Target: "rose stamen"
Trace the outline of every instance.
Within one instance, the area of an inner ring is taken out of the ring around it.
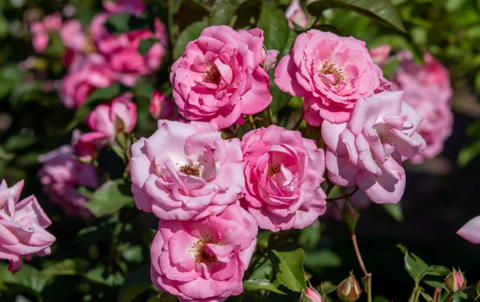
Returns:
[[[278,163],[274,164],[269,164],[267,171],[267,174],[271,177],[277,173],[280,172],[281,168],[280,164]]]
[[[347,76],[344,71],[345,68],[342,66],[338,67],[335,63],[331,63],[328,59],[322,66],[320,70],[319,69],[319,73],[326,75],[330,74],[335,76],[335,83],[333,83],[333,86],[337,87],[341,82],[345,80]],[[322,80],[325,84],[329,85],[332,83],[327,83],[326,84],[324,80]]]
[[[214,255],[210,255],[206,250],[206,249],[205,245],[211,243],[215,243],[214,238],[208,235],[203,239],[200,239],[192,245],[188,252],[194,257],[195,261],[196,264],[205,263],[203,264],[209,265],[216,262],[217,260],[216,256]]]
[[[208,67],[204,74],[203,75],[203,82],[207,83],[220,84],[221,80],[221,75],[218,69],[215,65],[211,65],[213,66]]]
[[[187,175],[192,175],[198,177],[200,176],[200,169],[201,165],[200,164],[196,164],[190,163],[180,167],[180,172],[181,172]]]

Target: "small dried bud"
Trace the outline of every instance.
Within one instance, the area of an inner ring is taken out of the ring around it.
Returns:
[[[456,271],[454,268],[451,273],[446,277],[445,282],[445,287],[449,293],[457,293],[463,291],[466,287],[466,280],[462,272],[460,271]]]
[[[321,302],[323,301],[321,296],[314,288],[310,287],[308,287],[302,294],[302,296],[300,300],[300,302]]]
[[[359,284],[353,274],[350,274],[350,276],[343,280],[339,285],[337,289],[337,294],[340,299],[345,302],[353,302],[359,299],[360,295],[361,295],[362,291]]]

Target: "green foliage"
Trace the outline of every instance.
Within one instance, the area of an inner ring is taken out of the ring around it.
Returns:
[[[205,28],[209,25],[207,21],[198,21],[196,22],[191,24],[181,33],[173,50],[173,55],[175,60],[179,58],[184,52],[188,43],[198,38],[203,30]]]
[[[272,250],[272,261],[276,269],[276,276],[281,283],[288,288],[294,291],[300,292],[306,288],[305,274],[303,266],[304,260],[304,251],[300,248],[292,250],[284,250],[280,251],[276,250]]]
[[[102,186],[95,191],[91,200],[84,205],[97,217],[108,215],[115,213],[122,208],[127,205],[133,202],[133,196],[127,196],[124,192],[128,190],[128,188],[125,188],[125,184],[124,180],[120,179],[120,180],[109,181],[105,182]]]
[[[253,290],[251,291],[266,290],[271,291],[280,294],[286,294],[281,291],[268,280],[264,279],[248,279],[250,280],[246,280],[243,282],[243,286],[245,290]]]

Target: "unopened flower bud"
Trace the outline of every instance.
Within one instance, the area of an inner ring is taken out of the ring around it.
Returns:
[[[350,276],[343,280],[339,285],[337,289],[337,294],[339,298],[343,301],[348,302],[352,302],[358,300],[362,292],[362,289],[361,289],[359,284],[353,274],[350,274]]]
[[[457,293],[463,291],[466,287],[466,280],[462,272],[460,271],[456,271],[454,268],[451,273],[446,277],[445,282],[445,287],[449,293]]]
[[[321,302],[323,301],[321,296],[314,288],[310,287],[308,287],[303,293],[300,302]]]
[[[357,208],[354,204],[347,200],[344,205],[342,209],[342,220],[347,224],[350,229],[350,230],[354,230],[356,226],[356,224],[360,217],[360,213]]]

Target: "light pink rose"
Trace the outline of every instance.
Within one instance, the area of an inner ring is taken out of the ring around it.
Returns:
[[[242,137],[242,149],[244,157],[244,171],[246,183],[245,198],[248,210],[255,218],[260,228],[267,229],[272,231],[287,230],[292,228],[301,229],[313,223],[326,209],[326,195],[319,185],[324,181],[325,163],[324,150],[317,148],[315,141],[303,138],[300,132],[288,130],[273,125],[266,128],[262,128],[249,132]]]
[[[297,37],[291,53],[282,58],[275,71],[275,82],[281,90],[295,96],[304,97],[304,117],[307,123],[313,126],[320,126],[323,120],[336,123],[346,122],[350,117],[357,100],[363,97],[370,97],[376,92],[386,90],[388,86],[388,81],[384,79],[380,68],[374,64],[364,42],[351,37],[341,37],[329,32],[322,32],[318,30],[311,30],[306,33],[302,33]]]
[[[198,122],[184,123],[165,120],[159,120],[157,131],[147,139],[141,138],[132,147],[131,169],[132,189],[137,207],[146,212],[152,212],[161,219],[168,220],[176,219],[181,220],[200,219],[212,214],[220,213],[229,205],[237,202],[239,196],[242,192],[245,184],[242,169],[242,156],[239,139],[223,140],[220,133],[210,124]]]
[[[466,223],[457,233],[460,236],[466,240],[472,243],[476,244],[480,244],[480,216],[477,216]]]
[[[119,79],[125,86],[134,86],[139,76],[152,73],[159,68],[163,57],[165,53],[165,46],[160,42],[165,41],[165,37],[163,37],[166,33],[165,28],[158,18],[154,21],[155,32],[153,33],[147,29],[143,29],[135,30],[117,35],[111,34],[105,26],[105,22],[111,17],[119,13],[128,13],[138,17],[145,7],[144,4],[136,0],[126,0],[115,3],[109,2],[105,2],[105,6],[108,11],[99,14],[91,21],[90,31],[94,42],[100,54],[104,56],[108,62],[111,68],[119,73]],[[150,39],[157,38],[159,42],[153,44],[145,55],[141,55],[138,51],[138,47],[142,40]]]
[[[50,254],[50,247],[56,239],[54,236],[45,230],[51,223],[51,222],[33,195],[26,198],[19,202],[21,192],[24,184],[23,180],[19,182],[12,187],[8,188],[4,179],[0,185],[0,259],[7,259],[10,263],[8,270],[15,274],[22,266],[22,261],[21,256],[24,256],[27,260],[31,260],[31,255],[35,253],[42,257]]]
[[[384,65],[386,62],[390,54],[391,50],[391,46],[387,44],[383,45],[381,45],[374,48],[369,51],[374,63],[378,65]]]
[[[179,108],[179,113],[189,120],[212,121],[219,129],[228,127],[242,119],[242,114],[255,114],[261,112],[271,103],[272,99],[269,89],[270,80],[268,75],[260,65],[265,61],[263,50],[263,32],[258,29],[236,31],[227,26],[213,26],[203,30],[199,38],[187,45],[185,52],[173,65],[170,77],[173,87],[173,94],[175,101]]]
[[[137,105],[131,101],[133,96],[131,93],[125,93],[109,102],[99,105],[92,111],[87,119],[87,123],[93,132],[85,134],[81,137],[87,135],[90,137],[94,137],[95,140],[101,140],[109,142],[113,142],[117,133],[122,132],[131,133],[136,125],[137,117]],[[90,141],[84,139],[81,141]]]
[[[307,15],[302,8],[300,2],[300,0],[292,0],[291,4],[290,5],[287,9],[285,13],[285,17],[287,18],[289,25],[290,28],[294,28],[294,24],[296,24],[302,28],[306,30],[308,23]]]
[[[154,91],[150,104],[149,110],[152,116],[156,119],[169,119],[173,118],[175,112],[174,108],[174,104],[172,100],[168,98],[162,93],[159,91]]]
[[[38,159],[43,165],[38,174],[43,187],[43,192],[48,195],[51,201],[63,208],[67,215],[75,216],[86,219],[91,217],[91,213],[84,205],[88,199],[76,191],[78,186],[83,186],[93,190],[99,187],[100,183],[95,168],[89,164],[84,164],[73,158],[74,153],[74,149],[72,145],[65,145],[48,153],[39,156]]]
[[[62,40],[65,46],[69,49],[74,50],[78,52],[84,52],[87,45],[87,38],[84,32],[82,25],[79,20],[69,20],[64,23],[61,28],[59,33]]]
[[[402,60],[393,77],[393,81],[391,89],[394,91],[401,90],[405,91],[404,100],[425,118],[417,131],[425,140],[427,145],[424,151],[410,160],[414,163],[421,163],[425,159],[434,157],[442,152],[445,141],[452,134],[453,120],[453,116],[450,106],[450,101],[452,94],[452,89],[450,83],[448,70],[430,54],[424,54],[425,65],[421,66],[414,61],[411,53],[405,52],[399,56]]]
[[[335,184],[346,187],[357,185],[374,203],[397,203],[403,195],[406,181],[405,172],[400,163],[418,154],[425,148],[425,140],[416,132],[423,119],[414,109],[403,101],[403,92],[382,92],[370,98],[364,99],[359,99],[356,103],[351,119],[345,123],[335,124],[325,120],[322,125],[322,137],[327,145],[326,160],[326,165],[329,172],[329,179]]]
[[[238,205],[230,205],[220,215],[210,215],[200,221],[161,221],[158,230],[151,247],[151,276],[153,284],[161,290],[177,296],[181,302],[189,301],[202,302],[222,302],[232,295],[238,295],[243,292],[242,280],[256,246],[258,228],[252,216]]]
[[[117,78],[116,73],[110,69],[103,57],[97,54],[91,54],[79,60],[76,60],[70,68],[69,73],[62,79],[59,93],[62,103],[67,109],[75,109],[80,107],[87,99],[89,95],[94,89],[106,87],[114,83]]]

